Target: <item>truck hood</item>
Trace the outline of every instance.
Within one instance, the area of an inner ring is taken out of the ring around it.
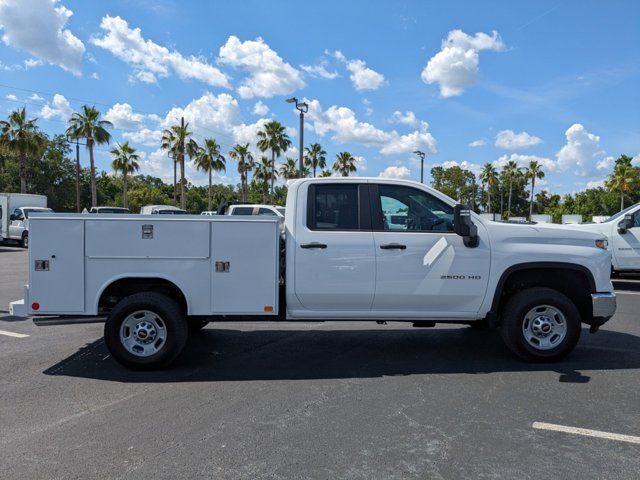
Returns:
[[[488,221],[485,220],[484,223],[488,230],[491,237],[495,238],[499,238],[503,241],[515,243],[533,243],[551,245],[570,245],[595,247],[595,240],[606,238],[603,233],[584,228],[575,228],[564,225],[544,224],[516,224]]]

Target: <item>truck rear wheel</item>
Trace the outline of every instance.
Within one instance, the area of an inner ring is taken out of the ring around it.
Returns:
[[[28,232],[24,232],[22,235],[20,242],[19,242],[21,247],[26,248],[28,248],[29,240]]]
[[[511,351],[524,360],[536,362],[553,361],[561,359],[573,350],[579,339],[581,331],[581,320],[579,312],[574,303],[565,295],[555,290],[548,288],[537,287],[520,291],[508,300],[502,312],[501,333],[504,342]]]
[[[104,331],[105,343],[112,356],[121,364],[131,369],[149,370],[169,365],[181,352],[186,344],[188,333],[188,327],[184,312],[176,302],[164,295],[153,292],[143,292],[126,297],[116,304],[106,321]]]

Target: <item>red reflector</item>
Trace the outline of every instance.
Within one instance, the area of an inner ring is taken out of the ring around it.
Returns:
[[[35,302],[33,303],[32,304],[32,310],[36,311],[39,310],[40,306],[39,303]]]

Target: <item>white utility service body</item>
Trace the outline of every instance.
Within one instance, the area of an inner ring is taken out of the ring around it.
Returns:
[[[551,357],[567,354],[575,344],[566,347],[557,339],[579,335],[579,322],[589,323],[594,331],[615,313],[615,298],[609,276],[610,255],[591,233],[540,225],[518,225],[484,220],[435,190],[411,181],[358,178],[329,178],[296,180],[289,185],[283,234],[277,217],[243,216],[84,215],[66,214],[44,215],[33,218],[29,266],[29,285],[25,287],[24,300],[11,303],[12,315],[69,317],[69,323],[90,316],[107,316],[105,334],[111,353],[126,366],[147,368],[166,364],[178,354],[149,353],[148,345],[135,335],[170,337],[171,315],[183,323],[231,320],[260,316],[266,320],[389,320],[414,322],[414,326],[431,326],[435,322],[505,324],[504,307],[516,312],[519,304],[531,306],[539,297],[545,308],[528,327],[533,342],[545,343],[544,352],[522,345],[510,348],[524,358]],[[555,337],[559,345],[534,336],[534,323],[551,329],[555,323],[565,329]],[[144,292],[153,292],[153,301],[144,298]],[[135,347],[146,353],[136,359]],[[391,217],[404,217],[403,221],[389,222]],[[154,308],[160,300],[167,308]]]
[[[43,195],[12,193],[0,193],[0,238],[4,238],[4,240],[14,240],[19,242],[26,246],[28,245],[28,238],[29,226],[29,218],[30,213],[36,210],[47,210],[47,197]],[[13,215],[14,219],[10,219]]]
[[[640,271],[640,203],[630,206],[599,223],[588,223],[573,225],[570,227],[578,230],[592,232],[597,234],[608,240],[608,248],[611,252],[612,256],[612,269],[617,272],[634,271]]]

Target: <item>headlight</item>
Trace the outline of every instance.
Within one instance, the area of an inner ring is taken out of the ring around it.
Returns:
[[[602,249],[607,249],[608,245],[608,241],[605,239],[599,239],[595,240],[595,246]]]

